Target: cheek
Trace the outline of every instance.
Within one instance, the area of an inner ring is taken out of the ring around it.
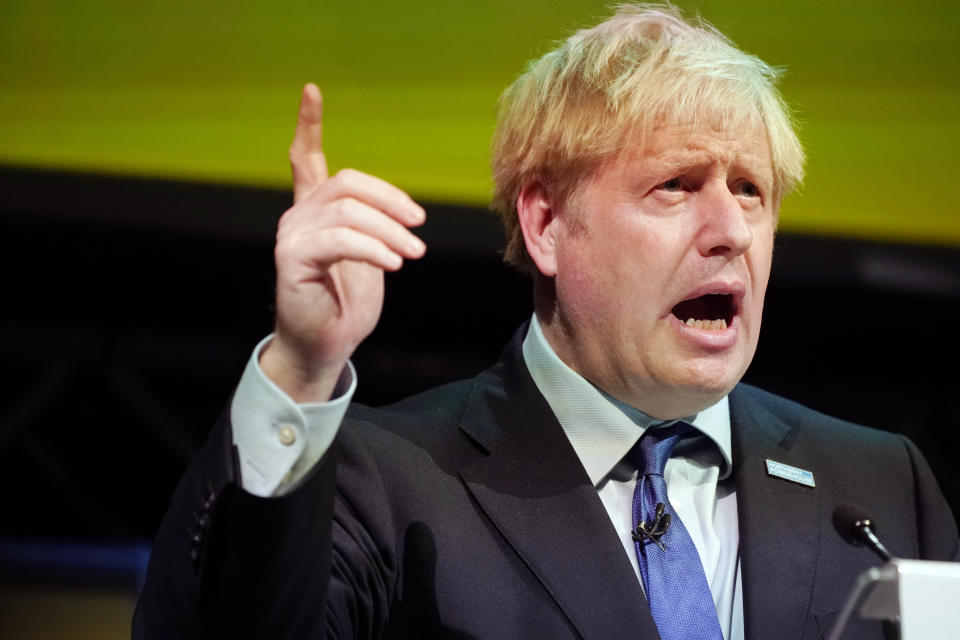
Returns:
[[[755,347],[759,339],[760,329],[762,323],[762,319],[764,303],[764,292],[762,289],[754,295],[754,300],[751,311],[750,326],[750,339]]]
[[[755,241],[755,244],[751,251],[754,261],[754,268],[753,277],[760,287],[761,293],[765,292],[771,270],[773,258],[774,232],[772,226],[768,226],[763,229],[759,235],[759,241]],[[756,233],[754,237],[758,237]]]
[[[607,303],[604,293],[598,285],[597,272],[587,264],[567,258],[563,263],[564,267],[557,277],[557,286],[558,304],[565,309],[567,315],[587,316],[606,307]]]
[[[755,247],[757,251],[751,254],[751,264],[750,268],[752,281],[752,315],[755,323],[758,327],[762,316],[766,290],[769,280],[772,263],[772,231],[766,245]]]
[[[568,317],[576,317],[581,325],[603,324],[602,318],[611,316],[619,307],[623,292],[617,291],[616,284],[622,280],[617,275],[616,263],[611,263],[608,255],[592,251],[593,247],[582,246],[573,248],[559,257],[562,267],[556,278],[558,303]]]

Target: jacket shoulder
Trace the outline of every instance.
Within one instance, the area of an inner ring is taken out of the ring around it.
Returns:
[[[824,481],[817,484],[831,498],[826,503],[855,502],[864,504],[886,524],[903,520],[904,513],[913,514],[904,521],[911,528],[910,535],[903,538],[900,545],[908,557],[942,560],[960,560],[956,523],[934,475],[923,455],[909,438],[900,434],[868,427],[827,415],[777,395],[746,384],[739,384],[731,395],[731,412],[749,413],[752,423],[779,424],[779,446],[803,468],[818,468]]]
[[[735,405],[746,406],[753,413],[767,413],[807,435],[846,440],[850,439],[879,446],[893,446],[900,450],[909,442],[903,435],[859,424],[818,411],[795,401],[748,384],[739,383],[731,395],[732,401]]]
[[[366,423],[393,431],[405,431],[413,426],[418,430],[443,429],[457,426],[477,382],[477,378],[470,378],[435,387],[387,405],[373,407],[359,403],[352,403],[347,414],[347,421],[351,423]]]

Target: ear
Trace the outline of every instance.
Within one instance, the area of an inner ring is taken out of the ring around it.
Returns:
[[[538,180],[531,180],[524,184],[518,197],[517,204],[518,218],[527,251],[540,272],[546,277],[553,277],[557,274],[556,235],[559,229],[559,221],[550,196],[542,182]]]

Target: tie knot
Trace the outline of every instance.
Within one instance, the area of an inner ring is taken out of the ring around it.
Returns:
[[[662,475],[667,461],[671,456],[677,443],[691,426],[683,422],[675,422],[666,426],[646,429],[639,442],[639,455],[638,466],[641,476],[652,475]]]

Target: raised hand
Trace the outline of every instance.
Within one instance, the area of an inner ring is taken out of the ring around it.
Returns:
[[[297,402],[318,401],[329,399],[341,370],[359,343],[370,334],[379,319],[384,295],[384,270],[396,271],[406,259],[422,257],[426,245],[406,228],[424,223],[425,211],[400,189],[376,177],[346,168],[329,178],[322,146],[322,100],[317,86],[308,83],[303,91],[295,136],[289,151],[294,185],[294,205],[284,213],[279,222],[275,250],[277,285],[275,338],[261,355],[260,363],[264,373]]]

